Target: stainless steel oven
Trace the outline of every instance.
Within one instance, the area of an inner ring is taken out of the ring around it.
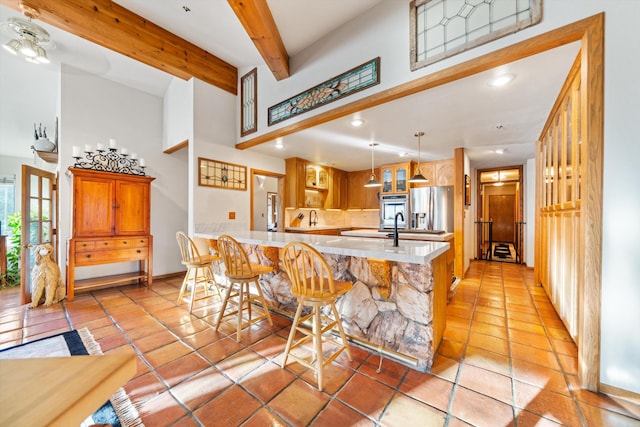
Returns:
[[[410,220],[409,199],[408,194],[394,194],[392,195],[382,195],[380,205],[380,229],[393,229],[395,217],[398,212],[402,212],[402,217],[398,217],[398,229],[407,229]]]

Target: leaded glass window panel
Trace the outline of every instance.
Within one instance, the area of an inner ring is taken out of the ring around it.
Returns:
[[[480,45],[539,23],[542,16],[542,0],[413,0],[410,4],[411,70],[415,70]]]

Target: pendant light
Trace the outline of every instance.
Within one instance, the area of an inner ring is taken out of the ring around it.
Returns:
[[[415,134],[415,135],[418,139],[418,163],[417,167],[416,172],[408,181],[411,183],[423,183],[428,182],[428,179],[421,174],[420,161],[420,139],[424,134],[424,132],[420,131]]]
[[[378,145],[377,143],[373,143],[369,144],[371,146],[372,160],[371,172],[369,181],[363,186],[367,187],[379,187],[382,185],[377,179],[376,181],[374,170],[374,147]]]

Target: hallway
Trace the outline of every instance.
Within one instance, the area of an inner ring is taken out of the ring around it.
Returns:
[[[190,316],[186,304],[175,304],[182,276],[156,279],[152,289],[132,285],[79,294],[73,302],[29,310],[19,304],[19,290],[3,288],[0,292],[0,349],[75,328],[88,327],[105,353],[132,351],[138,353],[138,373],[124,386],[147,426],[255,426],[274,425],[297,426],[409,426],[445,425],[506,426],[561,425],[576,426],[640,426],[640,405],[579,389],[576,374],[576,348],[541,287],[533,286],[533,271],[520,265],[474,261],[448,305],[446,333],[430,373],[421,373],[386,358],[378,374],[379,356],[354,347],[352,363],[343,354],[328,370],[328,384],[324,393],[316,390],[314,376],[294,363],[281,370],[279,364],[291,321],[274,315],[274,327],[262,322],[245,331],[241,344],[234,341],[234,325],[226,322],[217,333],[211,326],[219,307],[218,301],[207,306],[201,303]]]

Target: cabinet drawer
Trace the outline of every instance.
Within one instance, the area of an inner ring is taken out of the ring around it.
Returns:
[[[102,264],[129,261],[132,261],[146,259],[148,256],[148,248],[130,248],[96,251],[89,253],[85,252],[75,253],[75,265],[80,266]]]
[[[133,238],[117,239],[114,240],[114,248],[140,247],[144,247],[148,246],[148,239],[144,238],[139,238],[131,237]]]
[[[79,242],[75,242],[75,251],[77,252],[94,250],[95,248],[95,241],[81,241]]]

